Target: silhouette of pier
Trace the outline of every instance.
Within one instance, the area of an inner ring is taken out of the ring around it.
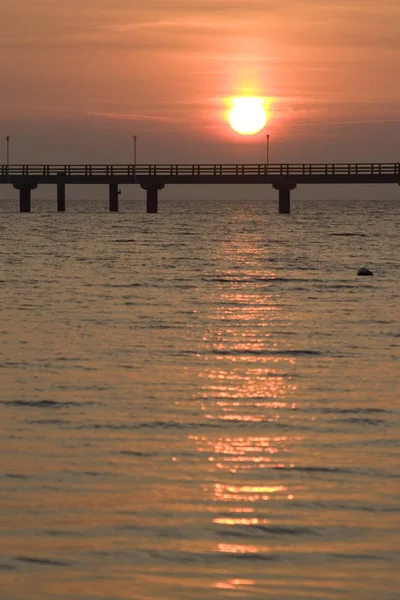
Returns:
[[[272,185],[278,192],[278,205],[280,214],[289,214],[291,207],[291,192],[300,184],[400,184],[400,163],[344,163],[342,164],[243,164],[149,165],[0,165],[0,184],[10,184],[19,191],[20,212],[31,212],[31,192],[42,184],[53,184],[57,186],[57,210],[63,213],[66,209],[66,185],[104,184],[109,186],[109,210],[116,213],[119,209],[119,185],[140,185],[147,193],[147,213],[154,213],[158,212],[158,193],[168,184],[261,184]]]

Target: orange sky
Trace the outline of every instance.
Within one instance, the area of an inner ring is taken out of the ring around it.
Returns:
[[[224,98],[249,93],[272,98],[273,116],[266,130],[271,134],[272,161],[398,160],[400,132],[400,37],[398,33],[400,1],[392,0],[145,0],[1,0],[0,11],[0,136],[12,136],[12,162],[131,162],[132,134],[136,134],[140,143],[139,162],[263,162],[262,136],[246,139],[232,133],[223,118]]]

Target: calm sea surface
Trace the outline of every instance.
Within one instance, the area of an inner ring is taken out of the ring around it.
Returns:
[[[69,203],[66,215],[53,212],[55,203],[35,201],[32,215],[17,214],[15,204],[2,202],[0,217],[0,600],[165,600],[240,599],[397,600],[400,596],[400,459],[400,272],[400,202],[339,201],[294,202],[292,216],[278,215],[276,201],[166,201],[161,198],[159,215],[145,215],[143,203],[118,214],[105,213],[105,203]],[[360,266],[372,268],[375,277],[356,277]]]

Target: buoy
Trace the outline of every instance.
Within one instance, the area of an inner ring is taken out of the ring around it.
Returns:
[[[358,276],[373,276],[373,272],[368,269],[369,268],[363,267],[359,269],[357,273]]]

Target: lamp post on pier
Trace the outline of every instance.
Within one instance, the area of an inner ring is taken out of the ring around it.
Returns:
[[[9,167],[10,151],[10,136],[6,136],[6,176],[8,180],[9,171]]]
[[[134,135],[131,137],[133,138],[134,148],[134,183],[136,183],[136,176],[137,158],[137,137],[138,136]]]
[[[269,172],[269,154],[270,138],[270,134],[267,134],[266,137],[266,174],[268,178]]]

